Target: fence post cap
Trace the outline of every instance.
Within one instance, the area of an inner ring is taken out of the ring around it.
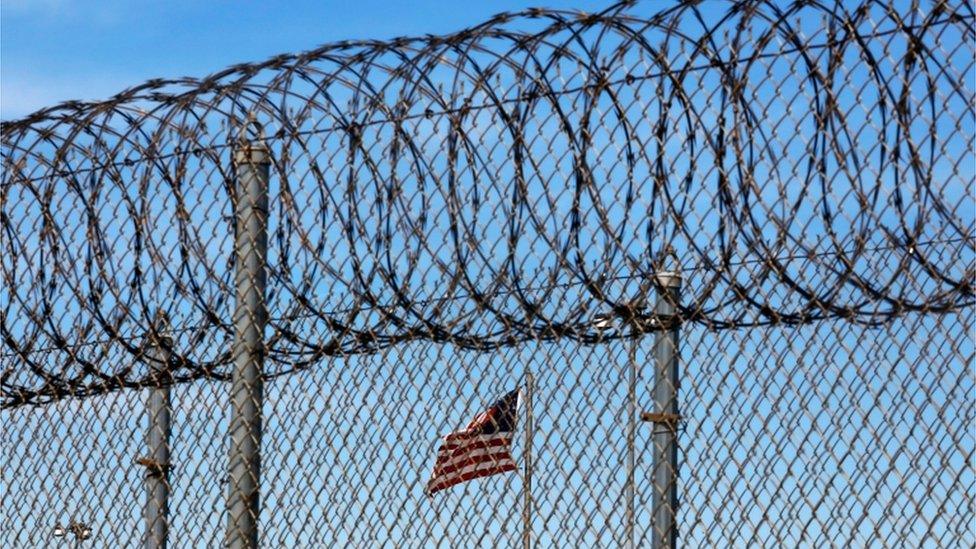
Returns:
[[[258,165],[270,164],[270,150],[262,139],[258,141],[244,141],[235,148],[234,157],[235,163],[240,164],[260,164]]]
[[[682,277],[680,273],[672,271],[662,271],[654,274],[654,281],[659,287],[668,288],[679,288],[682,283]]]

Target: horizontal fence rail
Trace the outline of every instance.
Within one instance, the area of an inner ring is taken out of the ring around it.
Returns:
[[[971,546],[976,542],[973,342],[976,266],[976,13],[967,1],[621,2],[595,14],[530,8],[445,36],[336,43],[195,78],[148,81],[102,102],[66,102],[2,124],[0,382],[4,497],[0,546],[45,546],[55,521],[67,537],[86,530],[95,546],[215,546],[224,542],[278,546],[653,546]],[[440,437],[463,426],[495,398],[528,384],[531,403],[512,444],[520,470],[423,496]]]

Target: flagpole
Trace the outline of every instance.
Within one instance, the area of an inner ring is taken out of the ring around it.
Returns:
[[[627,429],[627,454],[626,465],[627,477],[625,487],[625,511],[626,535],[625,546],[629,549],[634,549],[635,545],[635,452],[637,421],[637,399],[636,395],[637,377],[636,350],[640,336],[635,335],[631,342],[628,355],[628,367],[629,371],[627,413],[628,418]]]
[[[534,427],[534,421],[532,409],[532,405],[534,378],[530,369],[526,369],[525,376],[524,404],[525,414],[523,474],[523,549],[531,549],[532,543],[532,497],[531,493],[533,461],[532,448],[532,442]]]

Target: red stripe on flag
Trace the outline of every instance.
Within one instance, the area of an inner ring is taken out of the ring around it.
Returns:
[[[429,495],[458,484],[474,479],[517,470],[517,465],[513,462],[494,467],[482,469],[478,469],[452,476],[432,479],[428,486],[427,493]]]
[[[438,462],[452,459],[474,450],[487,449],[501,447],[509,447],[511,444],[511,439],[506,437],[492,440],[476,441],[472,441],[467,444],[441,448],[438,453]]]
[[[459,458],[443,464],[439,464],[435,467],[434,476],[448,475],[472,465],[484,463],[492,463],[501,464],[507,462],[514,462],[509,450],[506,448],[499,451],[488,453],[477,453],[467,454]]]

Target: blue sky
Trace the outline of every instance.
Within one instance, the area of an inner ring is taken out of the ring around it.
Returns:
[[[232,64],[263,59],[279,53],[306,50],[324,43],[346,39],[381,39],[404,35],[443,34],[476,24],[497,13],[536,6],[597,11],[609,3],[597,0],[500,0],[464,3],[448,0],[417,0],[396,3],[387,0],[258,2],[254,1],[202,1],[173,0],[162,2],[139,0],[5,0],[0,8],[0,118],[10,120],[66,99],[101,99],[147,79],[161,77],[202,76]]]

